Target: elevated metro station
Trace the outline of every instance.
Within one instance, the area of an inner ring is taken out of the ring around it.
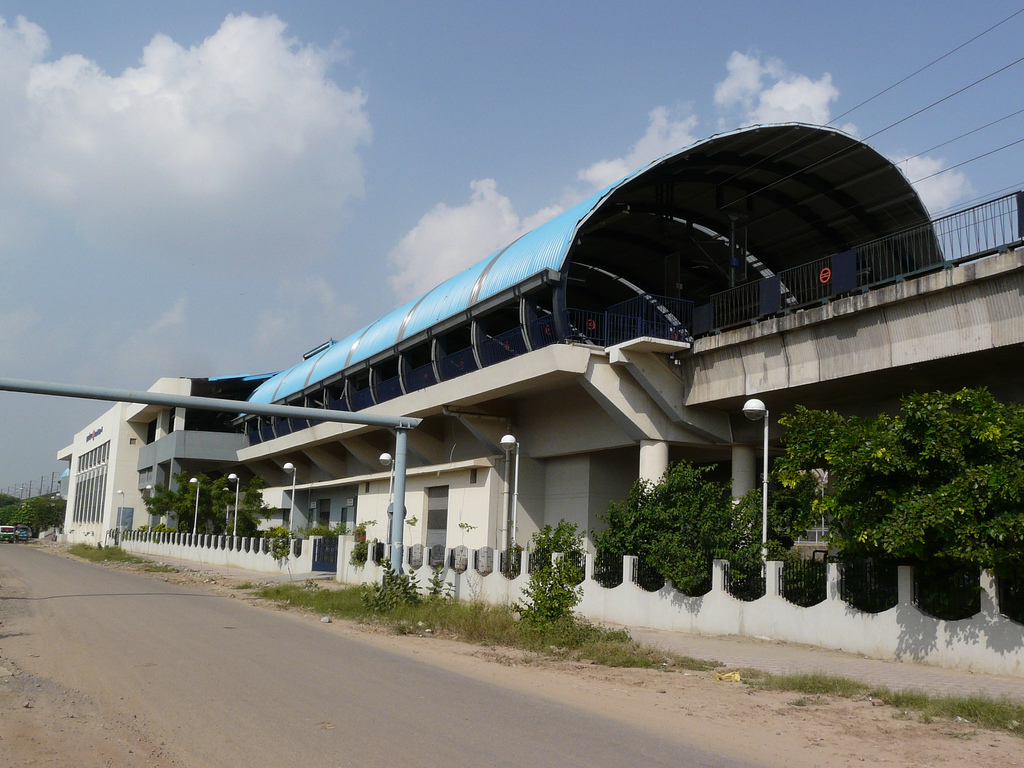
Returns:
[[[933,380],[928,366],[947,355],[926,345],[879,354],[878,328],[891,338],[885,307],[898,305],[915,317],[946,301],[957,316],[966,272],[951,269],[965,259],[1012,257],[990,312],[1019,321],[1024,314],[1018,253],[1022,228],[1018,193],[933,222],[909,181],[891,162],[862,142],[833,129],[791,124],[753,127],[716,136],[662,158],[589,198],[424,294],[346,337],[311,349],[292,367],[264,379],[250,378],[250,401],[423,418],[409,437],[406,545],[507,549],[513,541],[524,545],[537,528],[564,518],[590,533],[611,502],[624,500],[637,477],[657,480],[672,460],[712,464],[738,495],[756,485],[761,430],[740,413],[745,397],[762,397],[772,414],[772,451],[779,450],[773,421],[804,394],[817,406],[835,407],[829,392],[870,388],[887,376],[876,403],[880,409],[902,393],[902,371],[917,367],[913,387]],[[393,451],[393,435],[384,428],[241,415],[231,427],[245,435],[234,466],[204,464],[201,455],[154,461],[166,452],[148,448],[138,462],[139,478],[167,483],[171,468],[263,476],[271,485],[266,498],[295,526],[364,522],[370,538],[387,541],[392,475],[380,457]],[[1012,330],[987,340],[986,355],[1019,355],[1024,334]],[[987,309],[970,315],[975,323],[991,326]],[[849,325],[860,310],[870,327]]]

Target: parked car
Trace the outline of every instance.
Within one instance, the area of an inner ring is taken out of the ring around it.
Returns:
[[[16,542],[16,531],[15,526],[5,525],[0,525],[0,542]]]
[[[22,524],[15,525],[16,535],[16,540],[19,542],[27,542],[31,537],[31,530],[29,526]]]

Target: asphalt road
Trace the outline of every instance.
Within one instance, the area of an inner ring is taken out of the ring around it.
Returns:
[[[133,718],[186,766],[392,766],[445,764],[468,766],[696,766],[738,768],[741,764],[669,738],[659,738],[621,718],[602,717],[586,709],[509,688],[489,680],[416,660],[301,618],[133,574],[52,555],[24,546],[0,546],[0,577],[20,593],[0,600],[0,612],[19,629],[5,638],[6,650],[32,656],[24,661],[60,683],[93,696],[120,717]]]

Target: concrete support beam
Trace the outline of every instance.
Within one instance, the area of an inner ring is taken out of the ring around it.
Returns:
[[[613,348],[609,349],[609,362],[628,371],[656,405],[673,421],[710,442],[729,442],[732,438],[728,413],[707,408],[687,406],[684,402],[685,385],[679,371],[679,366],[674,365],[666,355],[632,349]]]
[[[666,441],[646,440],[640,440],[639,478],[657,484],[662,478],[669,465],[669,445]]]
[[[303,449],[303,452],[310,462],[314,464],[328,476],[333,477],[344,477],[347,473],[347,463],[344,457],[329,449],[325,446],[322,445],[318,446],[311,446]]]
[[[739,498],[755,488],[757,479],[755,465],[755,452],[751,446],[743,445],[732,445],[732,481],[731,494],[733,498]]]

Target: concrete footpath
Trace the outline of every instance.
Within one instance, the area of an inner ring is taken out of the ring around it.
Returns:
[[[995,698],[1006,696],[1024,702],[1024,677],[1002,676],[947,669],[917,663],[884,661],[816,647],[735,636],[705,636],[636,627],[626,627],[636,641],[691,657],[720,662],[731,669],[750,668],[778,674],[793,674],[819,672],[850,678],[872,685],[884,686],[893,690],[916,690],[939,695],[983,695]]]
[[[719,662],[732,669],[749,668],[779,674],[819,672],[851,678],[872,685],[884,686],[894,690],[916,690],[939,695],[984,695],[996,698],[1006,696],[1024,702],[1024,677],[1002,676],[947,669],[909,662],[889,662],[816,647],[737,636],[706,636],[629,626],[628,631],[639,642],[696,658]],[[159,562],[184,570],[254,582],[302,582],[308,579],[333,581],[334,574],[321,572],[274,575],[226,567],[208,567],[198,562],[173,558],[159,558]]]

